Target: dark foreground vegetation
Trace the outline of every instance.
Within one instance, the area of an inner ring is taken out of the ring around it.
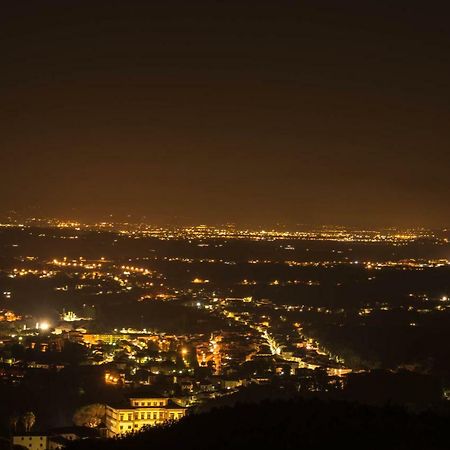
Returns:
[[[450,444],[448,432],[450,422],[449,418],[432,413],[413,414],[395,406],[376,407],[338,401],[323,401],[315,399],[298,399],[289,401],[281,400],[264,402],[260,404],[239,404],[234,407],[227,407],[213,410],[208,413],[189,416],[174,425],[150,429],[123,439],[89,441],[79,441],[71,445],[70,450],[139,450],[155,448],[192,450],[212,449],[216,450],[229,449],[327,449],[334,448],[357,449],[418,449],[423,450],[448,449]]]

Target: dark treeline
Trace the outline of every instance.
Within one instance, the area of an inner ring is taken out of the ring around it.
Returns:
[[[132,450],[156,448],[192,450],[213,449],[274,449],[278,450],[299,448],[308,449],[342,448],[351,449],[412,449],[431,450],[448,448],[448,428],[450,424],[449,418],[431,413],[412,414],[399,407],[390,406],[376,407],[338,401],[324,401],[316,399],[297,399],[288,401],[284,400],[266,401],[260,404],[239,404],[234,407],[217,408],[207,413],[189,416],[174,425],[151,429],[123,439],[88,441],[79,441],[72,444],[69,450]]]

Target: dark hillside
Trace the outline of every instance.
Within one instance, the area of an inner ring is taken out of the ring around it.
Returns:
[[[149,430],[124,439],[101,441],[87,441],[74,443],[70,450],[142,450],[155,448],[193,450],[212,449],[216,450],[229,449],[326,449],[334,448],[357,449],[418,449],[423,450],[448,449],[450,440],[448,436],[449,419],[429,413],[417,415],[411,414],[402,409],[389,406],[383,408],[364,406],[354,403],[298,399],[290,401],[267,401],[260,404],[237,405],[233,408],[223,408],[214,410],[208,413],[190,416],[174,425]]]

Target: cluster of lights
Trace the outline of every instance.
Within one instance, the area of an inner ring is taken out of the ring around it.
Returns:
[[[121,268],[124,272],[124,274],[137,273],[145,275],[149,275],[153,273],[149,270],[145,268],[143,268],[132,266],[121,266]]]

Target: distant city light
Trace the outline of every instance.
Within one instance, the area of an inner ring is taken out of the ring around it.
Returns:
[[[37,324],[37,326],[38,329],[45,331],[49,330],[50,326],[50,324],[46,321],[43,322]]]

